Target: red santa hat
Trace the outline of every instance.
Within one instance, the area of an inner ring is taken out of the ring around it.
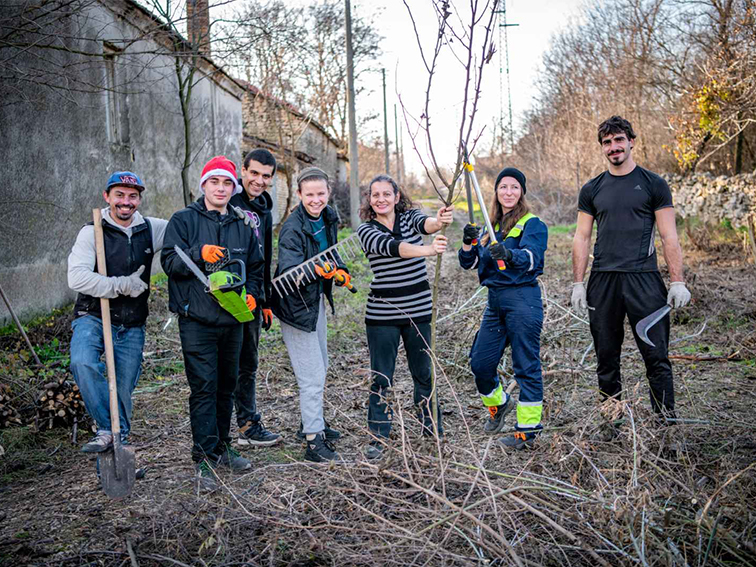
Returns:
[[[236,169],[235,164],[230,160],[224,156],[217,156],[209,160],[203,169],[199,185],[200,193],[204,195],[203,183],[211,177],[216,176],[226,177],[230,179],[234,182],[234,194],[240,193],[242,189],[237,180]]]

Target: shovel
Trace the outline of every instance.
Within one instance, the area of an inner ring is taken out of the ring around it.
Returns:
[[[115,367],[109,302],[108,298],[100,298],[103,329],[103,335],[108,379],[111,425],[111,430],[113,437],[113,448],[97,455],[103,490],[110,497],[116,499],[124,498],[130,494],[134,485],[136,472],[135,461],[135,455],[132,448],[122,446],[120,436],[120,419],[116,383]],[[93,214],[98,271],[100,275],[107,276],[101,213],[99,209],[93,209]]]

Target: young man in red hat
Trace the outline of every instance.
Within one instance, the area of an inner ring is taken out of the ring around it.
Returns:
[[[168,225],[161,262],[169,278],[169,309],[179,315],[179,328],[187,378],[191,391],[189,401],[193,441],[192,454],[201,488],[212,490],[217,487],[214,469],[220,465],[236,471],[249,469],[252,465],[231,447],[230,429],[243,335],[243,324],[206,291],[206,286],[174,249],[177,245],[206,276],[234,260],[242,260],[246,269],[246,306],[254,312],[258,302],[264,300],[263,275],[264,261],[247,216],[228,205],[232,196],[240,191],[234,163],[222,155],[211,159],[203,169],[199,187],[201,195],[198,200],[173,215]],[[229,264],[229,271],[239,273],[237,266]]]
[[[140,375],[148,306],[150,272],[154,254],[162,249],[167,220],[142,216],[138,211],[144,186],[140,178],[132,172],[122,171],[111,174],[103,194],[108,207],[102,209],[102,223],[105,249],[107,276],[101,276],[96,269],[96,252],[93,222],[88,223],[80,230],[68,259],[68,284],[78,295],[75,306],[71,347],[71,369],[87,409],[97,425],[97,435],[82,447],[83,452],[98,453],[108,450],[112,445],[108,382],[104,363],[101,359],[104,351],[100,298],[109,298],[116,370],[121,436],[124,442],[129,437],[132,409],[132,394]]]

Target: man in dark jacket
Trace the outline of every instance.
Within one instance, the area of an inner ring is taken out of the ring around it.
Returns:
[[[244,324],[243,338],[235,400],[239,436],[237,441],[239,445],[270,446],[282,441],[281,435],[267,431],[262,422],[256,401],[256,375],[258,367],[258,350],[261,327],[268,331],[272,323],[273,314],[270,296],[271,288],[272,236],[272,199],[267,191],[271,184],[276,171],[276,159],[267,149],[251,150],[245,157],[238,182],[244,190],[231,198],[230,204],[241,209],[249,218],[265,262],[263,274],[265,294],[265,299],[255,312],[255,319]]]
[[[264,262],[252,230],[227,204],[233,194],[241,190],[237,183],[235,164],[223,156],[216,156],[204,166],[200,183],[201,198],[174,214],[168,225],[161,262],[169,278],[169,309],[179,315],[179,327],[186,372],[191,391],[189,402],[193,441],[192,458],[195,463],[201,487],[213,490],[216,486],[213,469],[220,464],[235,470],[246,470],[252,465],[231,448],[230,427],[243,333],[243,325],[206,290],[206,286],[174,250],[176,245],[205,273],[214,271],[228,261],[242,260],[246,267],[246,303],[251,312],[256,309],[256,298],[264,300],[262,271]]]

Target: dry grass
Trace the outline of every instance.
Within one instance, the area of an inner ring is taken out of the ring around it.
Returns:
[[[587,325],[568,311],[569,235],[553,235],[543,285],[547,301],[542,350],[545,373],[545,431],[534,451],[507,454],[482,430],[484,414],[465,358],[486,296],[475,293],[475,278],[458,270],[453,256],[445,258],[437,359],[443,377],[439,389],[446,435],[443,440],[422,438],[411,405],[411,381],[402,355],[397,377],[394,432],[384,459],[374,464],[361,455],[369,439],[365,425],[368,379],[361,300],[366,282],[358,298],[340,294],[340,314],[331,324],[329,344],[332,361],[327,390],[327,419],[346,434],[337,446],[348,462],[340,466],[302,463],[303,448],[294,435],[299,423],[297,390],[278,331],[264,335],[258,393],[268,428],[286,435],[282,446],[245,452],[255,466],[247,475],[222,475],[223,489],[213,494],[196,494],[189,455],[188,388],[183,376],[175,323],[162,331],[168,317],[163,286],[154,296],[144,376],[135,399],[134,438],[138,459],[149,471],[123,503],[107,500],[95,483],[93,463],[71,446],[65,430],[34,437],[3,431],[1,444],[15,434],[13,448],[0,462],[0,564],[15,565],[434,565],[731,565],[754,564],[756,528],[756,423],[752,412],[756,378],[756,296],[753,267],[734,259],[712,263],[708,255],[688,256],[695,305],[673,315],[672,355],[687,356],[674,362],[680,424],[661,429],[649,411],[643,365],[628,332],[623,367],[626,389],[623,403],[597,404],[593,355]],[[603,441],[608,421],[620,423],[618,438]]]

